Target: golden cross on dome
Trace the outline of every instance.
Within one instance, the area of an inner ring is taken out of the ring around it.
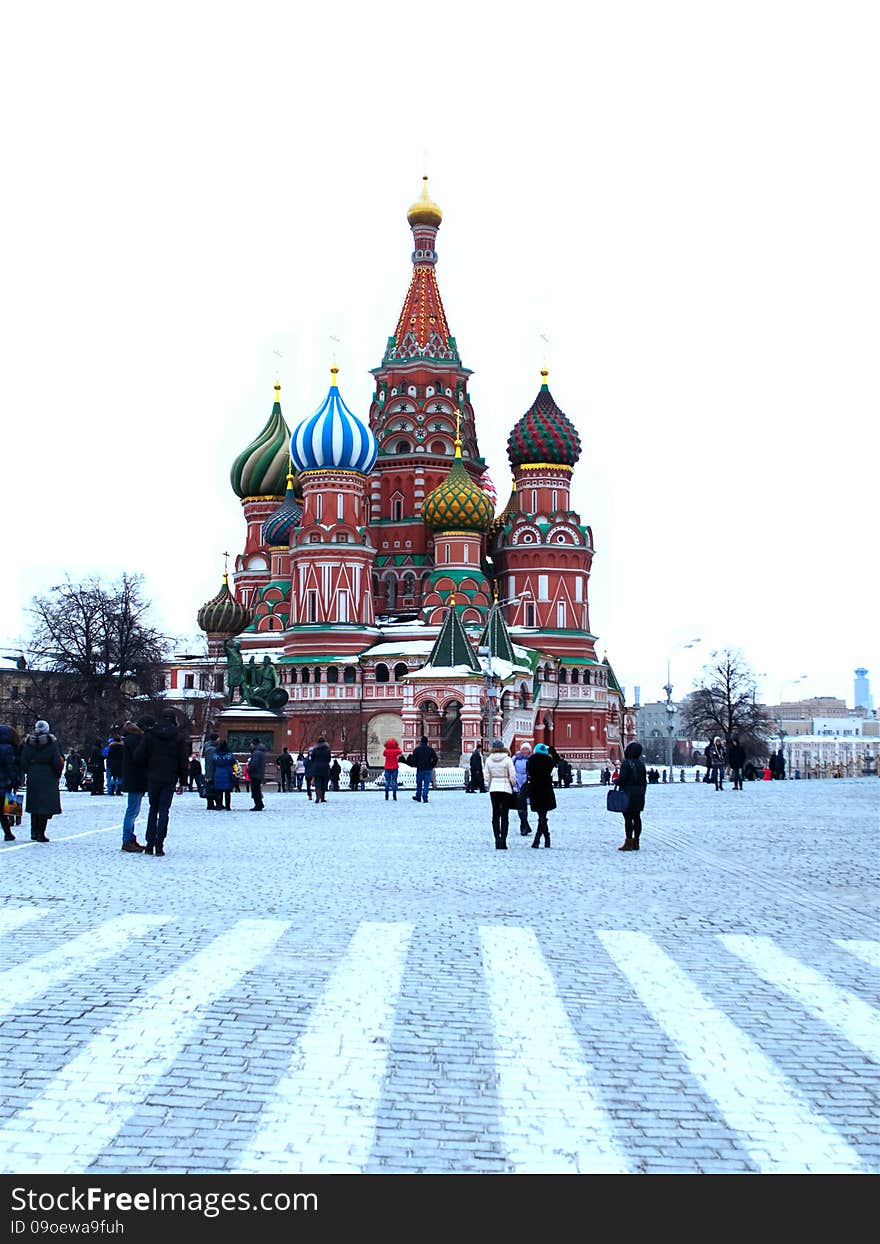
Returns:
[[[461,412],[460,408],[456,408],[456,440],[460,442],[460,430]]]
[[[224,583],[228,583],[228,559],[229,555],[228,551],[223,551],[224,561]]]

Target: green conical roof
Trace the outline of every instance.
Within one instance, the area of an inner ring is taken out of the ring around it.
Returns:
[[[454,597],[450,597],[449,607],[427,663],[429,666],[440,667],[467,666],[476,673],[482,673],[478,659],[468,639],[455,604]]]
[[[289,460],[289,446],[290,432],[282,414],[280,402],[280,384],[275,384],[275,399],[269,419],[260,433],[238,456],[232,466],[230,476],[233,491],[241,498],[257,496],[283,496],[285,492]]]
[[[487,647],[492,657],[498,657],[514,665],[518,663],[513,651],[512,643],[501,610],[496,608],[490,611],[489,617],[480,640],[480,647]]]

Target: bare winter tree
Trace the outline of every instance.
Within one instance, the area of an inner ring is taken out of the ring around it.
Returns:
[[[77,584],[69,580],[53,587],[48,594],[34,597],[32,605],[33,630],[27,653],[29,668],[54,674],[52,678],[33,679],[29,694],[38,715],[46,717],[67,743],[100,737],[132,715],[145,711],[145,697],[151,698],[158,688],[160,666],[168,651],[169,641],[149,622],[150,603],[144,598],[142,577],[125,573],[109,586],[94,577]]]
[[[692,738],[713,738],[718,735],[727,742],[736,734],[748,756],[766,756],[769,742],[775,731],[775,723],[764,706],[755,703],[756,687],[754,674],[740,650],[725,649],[711,653],[711,660],[704,666],[698,686],[682,703],[683,720]]]

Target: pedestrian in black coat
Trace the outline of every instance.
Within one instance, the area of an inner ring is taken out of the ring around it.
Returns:
[[[131,853],[140,853],[145,849],[136,839],[135,824],[148,788],[147,772],[145,758],[138,755],[145,731],[155,726],[155,719],[150,716],[143,716],[135,722],[127,721],[123,727],[122,739],[123,749],[121,788],[128,795],[122,830],[122,850]]]
[[[625,842],[618,850],[627,851],[640,849],[640,837],[642,829],[641,813],[644,809],[647,778],[645,766],[641,758],[643,750],[641,743],[633,741],[626,747],[624,754],[624,759],[614,785],[627,793],[629,798],[627,811],[623,812],[625,833]]]
[[[96,738],[89,752],[88,765],[88,771],[92,779],[90,795],[104,795],[104,764],[103,745],[100,740]]]
[[[727,761],[731,769],[734,790],[743,790],[743,768],[746,758],[745,750],[740,743],[738,737],[734,735],[731,739],[727,752]]]
[[[38,720],[35,725],[34,732],[25,739],[21,747],[20,766],[21,772],[27,783],[25,811],[31,814],[31,840],[39,842],[49,842],[45,832],[49,818],[62,812],[59,783],[63,770],[63,761],[57,739],[50,732],[49,724],[44,720]]]
[[[341,766],[337,758],[333,758],[329,771],[330,781],[330,788],[335,792],[339,792],[339,780],[341,773]]]
[[[173,709],[165,709],[161,714],[158,724],[147,730],[135,750],[136,759],[146,767],[149,808],[146,832],[146,854],[161,856],[165,855],[164,844],[167,835],[169,815],[175,789],[185,784],[188,764],[189,747],[187,738],[178,727]]]
[[[437,752],[429,745],[427,736],[422,735],[419,744],[405,761],[407,765],[416,769],[416,793],[413,797],[414,801],[427,803],[429,799],[429,791],[431,783],[431,775],[438,762]]]
[[[484,759],[479,743],[473,750],[469,759],[469,771],[470,777],[469,790],[471,793],[476,792],[485,793],[484,764]]]
[[[537,849],[543,836],[545,848],[551,847],[547,814],[557,806],[553,785],[554,762],[547,745],[543,743],[538,743],[526,766],[526,772],[529,784],[529,801],[533,812],[537,813],[538,819],[536,833],[531,846]]]
[[[253,745],[248,761],[247,776],[253,803],[252,811],[261,811],[265,808],[262,796],[262,786],[265,776],[267,749],[260,741]]]
[[[1,810],[6,794],[16,790],[20,782],[20,748],[16,743],[12,728],[4,723],[0,728],[0,808]],[[15,837],[12,831],[12,817],[8,817],[0,812],[5,841],[14,841]]]
[[[312,775],[315,793],[315,804],[326,803],[326,793],[330,781],[332,756],[330,748],[324,736],[322,734],[311,751]]]

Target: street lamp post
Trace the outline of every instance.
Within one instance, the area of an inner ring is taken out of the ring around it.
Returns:
[[[667,757],[668,781],[672,782],[673,766],[674,740],[676,707],[672,702],[671,665],[671,652],[667,658],[667,682],[663,689],[666,694],[666,704],[668,739]],[[701,642],[700,636],[674,646],[673,650],[692,648]]]

